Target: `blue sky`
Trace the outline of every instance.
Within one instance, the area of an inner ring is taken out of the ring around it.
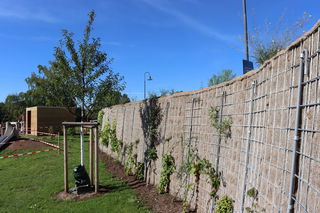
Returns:
[[[242,0],[217,1],[207,0],[92,0],[0,0],[0,42],[1,46],[0,57],[0,101],[4,101],[7,95],[17,93],[28,89],[25,79],[33,72],[37,72],[37,65],[46,65],[49,60],[53,60],[53,49],[62,37],[61,30],[66,29],[75,33],[75,39],[81,38],[87,19],[88,12],[93,8],[96,12],[96,20],[94,24],[94,36],[101,38],[102,49],[113,58],[112,69],[124,76],[126,83],[125,92],[131,97],[138,100],[143,98],[143,72],[150,72],[153,80],[148,82],[148,90],[157,92],[161,89],[192,90],[206,87],[209,78],[223,69],[231,69],[238,75],[242,75],[243,43],[239,38],[243,33],[242,6]],[[264,27],[266,22],[275,23],[280,17],[284,17],[285,23],[290,26],[306,12],[314,16],[306,27],[307,31],[319,19],[320,3],[316,0],[283,0],[273,1],[247,0],[249,32],[255,27]]]

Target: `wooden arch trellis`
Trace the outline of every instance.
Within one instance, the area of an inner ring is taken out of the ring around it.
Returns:
[[[67,129],[72,127],[76,127],[89,128],[90,130],[89,156],[89,171],[90,185],[94,186],[95,192],[96,193],[98,193],[99,187],[99,180],[98,159],[98,125],[100,125],[96,122],[63,122],[62,125],[63,125],[64,143],[64,192],[68,193],[69,189],[68,184],[68,144]],[[93,182],[93,177],[94,179],[94,185]],[[94,172],[93,170],[94,167]]]

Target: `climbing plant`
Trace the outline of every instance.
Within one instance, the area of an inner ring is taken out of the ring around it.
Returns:
[[[104,114],[105,114],[103,109],[102,109],[98,112],[97,121],[100,125],[98,126],[101,126],[103,121],[103,118]]]
[[[160,177],[160,181],[158,186],[157,187],[159,193],[164,193],[168,192],[169,187],[170,183],[170,177],[173,173],[174,172],[176,167],[175,165],[175,161],[172,155],[168,154],[163,154],[162,157],[162,165]]]
[[[108,148],[109,143],[111,128],[111,124],[110,126],[109,122],[106,122],[100,133],[101,142],[102,144],[107,146]]]
[[[156,160],[158,158],[157,151],[155,147],[149,147],[146,152],[145,154],[146,156],[147,161]]]
[[[220,186],[221,182],[221,177],[220,173],[216,172],[212,165],[208,160],[204,158],[200,158],[196,149],[192,148],[189,153],[189,160],[185,166],[185,171],[189,174],[191,174],[195,176],[195,183],[192,187],[192,190],[194,187],[196,198],[196,202],[195,211],[197,210],[198,198],[199,189],[200,177],[201,174],[207,175],[207,182],[210,184],[211,188],[210,196],[213,200],[217,198],[217,192]]]
[[[135,140],[137,141],[130,143],[125,152],[126,152],[127,158],[124,164],[125,172],[128,175],[132,175],[134,174],[137,167],[137,153],[133,154],[133,148],[137,149],[137,146],[139,142],[139,140]]]
[[[215,213],[233,213],[234,206],[233,208],[233,206],[234,200],[226,195],[223,196],[215,203],[216,205]]]
[[[152,97],[144,101],[143,104],[140,109],[140,115],[142,123],[142,128],[147,148],[144,154],[145,172],[146,177],[145,178],[147,179],[148,170],[150,170],[152,166],[151,167],[152,162],[158,158],[156,146],[159,142],[160,140],[159,139],[158,128],[161,122],[162,118],[161,108],[157,97]]]
[[[260,206],[258,204],[258,191],[257,189],[253,187],[254,188],[249,189],[247,192],[247,196],[251,198],[251,205],[250,207],[246,207],[245,210],[249,213],[254,213],[265,212],[265,209],[264,208],[260,208]]]
[[[142,180],[144,179],[144,163],[142,162],[138,162],[136,168],[135,176],[137,178],[135,179]]]
[[[124,164],[125,172],[127,175],[131,175],[133,174],[133,170],[135,166],[135,160],[133,154],[133,144],[131,143],[127,148],[126,150],[127,158]]]
[[[109,122],[106,122],[104,126],[105,127],[103,127],[100,135],[101,139],[101,143],[107,146],[108,148],[109,144],[111,146],[111,150],[112,152],[116,152],[119,154],[123,145],[123,143],[122,141],[117,139],[116,132],[116,122],[114,119],[111,126]]]
[[[228,116],[224,119],[219,119],[219,114],[220,108],[216,106],[212,106],[214,107],[210,107],[209,112],[209,116],[211,121],[211,125],[216,129],[218,134],[224,134],[228,137],[232,136],[231,135],[231,129],[230,129],[233,122],[231,116]]]

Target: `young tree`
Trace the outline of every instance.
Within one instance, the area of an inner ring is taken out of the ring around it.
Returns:
[[[102,108],[114,104],[118,101],[125,100],[120,93],[124,88],[125,84],[122,77],[117,73],[113,72],[109,65],[112,61],[105,52],[100,50],[100,38],[91,38],[92,27],[95,17],[94,10],[88,14],[89,19],[84,31],[83,39],[76,45],[73,39],[73,34],[66,30],[62,30],[63,38],[60,42],[60,46],[55,47],[54,56],[55,60],[49,62],[49,66],[38,66],[38,74],[33,73],[30,78],[26,79],[29,86],[34,93],[42,94],[45,98],[46,104],[73,107],[81,107],[82,111],[82,117],[85,121],[92,117]]]
[[[312,17],[311,15],[305,12],[301,18],[296,21],[293,25],[288,27],[283,22],[283,17],[280,17],[277,23],[273,24],[271,22],[267,22],[264,28],[253,27],[255,28],[252,34],[249,38],[250,46],[253,52],[252,57],[258,65],[262,65],[266,61],[275,56],[278,52],[286,47],[300,36],[304,32],[303,29],[307,23],[308,24]]]
[[[223,69],[219,75],[213,74],[213,76],[209,79],[208,84],[208,86],[211,86],[219,84],[223,82],[225,82],[231,80],[236,77],[236,73],[235,75],[231,69],[224,69],[224,71]]]

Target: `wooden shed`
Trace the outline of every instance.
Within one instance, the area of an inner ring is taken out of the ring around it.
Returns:
[[[62,130],[62,122],[66,121],[68,122],[72,122],[76,120],[76,118],[75,114],[70,112],[67,108],[63,107],[37,106],[34,107],[26,108],[26,134],[33,135],[38,135],[39,132],[48,132],[57,133],[57,132]]]

